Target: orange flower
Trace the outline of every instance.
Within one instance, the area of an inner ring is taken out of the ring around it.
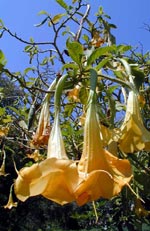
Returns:
[[[69,202],[75,200],[73,192],[76,186],[78,180],[78,176],[76,164],[74,161],[68,159],[64,147],[64,145],[60,129],[58,120],[58,116],[56,116],[56,120],[54,121],[54,125],[52,129],[48,147],[48,158],[40,163],[33,164],[31,167],[25,167],[19,172],[17,180],[15,182],[15,191],[16,195],[21,201],[25,201],[29,196],[35,196],[40,194],[49,199],[58,203],[62,205]]]
[[[89,104],[86,116],[84,132],[84,139],[83,152],[81,158],[79,162],[78,167],[80,178],[80,182],[75,191],[76,200],[79,205],[82,205],[90,201],[98,200],[96,199],[101,198],[110,198],[118,194],[121,190],[124,185],[128,184],[132,177],[132,173],[131,166],[128,160],[119,159],[111,154],[107,150],[103,149],[103,144],[100,136],[100,132],[99,119],[96,111],[95,94],[93,91],[91,91]]]
[[[47,97],[44,102],[42,106],[41,112],[40,115],[37,129],[32,141],[30,142],[31,146],[38,147],[42,145],[43,147],[43,145],[47,145],[49,137],[50,131],[50,120],[49,103],[49,97]]]
[[[14,202],[12,192],[12,190],[13,184],[10,189],[10,191],[9,198],[7,204],[3,207],[6,209],[11,209],[13,207],[17,207],[17,202]]]
[[[150,151],[150,133],[144,126],[141,114],[139,105],[138,98],[137,94],[130,90],[127,103],[127,108],[125,118],[123,123],[120,129],[120,134],[121,134],[118,139],[119,146],[122,151],[126,153],[132,153],[136,151],[143,150]]]
[[[68,94],[69,98],[70,98],[74,101],[76,102],[80,102],[79,96],[79,92],[80,92],[81,87],[79,84],[77,85],[71,90],[70,90]]]
[[[2,137],[7,135],[9,131],[9,127],[5,126],[7,127],[1,126],[0,127],[0,137]]]
[[[56,99],[55,102],[56,106],[55,109],[55,118],[51,134],[49,139],[48,146],[48,150],[47,159],[39,163],[34,164],[30,167],[26,167],[22,169],[18,172],[18,177],[15,182],[14,187],[16,195],[21,201],[24,201],[31,196],[42,195],[48,199],[53,201],[62,205],[70,202],[75,200],[74,191],[78,181],[78,174],[76,164],[74,161],[68,159],[65,150],[59,122],[59,111],[56,102],[60,100]]]
[[[101,38],[100,33],[98,31],[94,31],[93,33],[93,37],[91,41],[91,44],[95,47],[97,48],[103,45],[105,41],[103,40],[105,39]]]

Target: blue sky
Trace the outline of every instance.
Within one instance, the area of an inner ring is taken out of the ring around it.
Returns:
[[[91,11],[91,15],[94,15],[100,5],[101,5],[106,13],[111,16],[111,23],[117,24],[117,29],[112,32],[117,37],[117,44],[129,44],[134,46],[138,46],[143,45],[144,52],[150,51],[150,32],[144,29],[144,23],[150,24],[150,0],[89,0],[92,7]],[[8,27],[12,32],[16,32],[16,34],[26,40],[29,40],[31,36],[37,41],[48,41],[50,36],[47,26],[38,28],[34,26],[42,20],[42,16],[38,16],[38,11],[45,10],[53,15],[54,15],[60,12],[59,6],[55,4],[55,0],[13,0],[14,1],[6,0],[0,0],[0,17],[4,22],[6,27]],[[3,37],[0,40],[0,49],[3,50],[8,61],[6,66],[13,71],[22,70],[28,66],[28,60],[26,56],[23,51],[25,45],[14,39],[5,33]],[[67,0],[65,1],[71,3],[71,0]]]

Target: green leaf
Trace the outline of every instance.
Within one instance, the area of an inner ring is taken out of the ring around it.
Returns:
[[[87,60],[87,65],[91,65],[95,60],[102,56],[110,56],[112,55],[111,52],[116,50],[116,46],[110,46],[106,47],[101,47],[93,51],[92,53]]]
[[[110,59],[109,57],[107,58],[105,58],[100,62],[99,63],[96,67],[96,70],[100,70],[102,68],[107,64]]]
[[[66,69],[74,69],[74,70],[78,69],[78,66],[74,63],[66,63],[68,64],[64,64],[62,68],[62,72],[63,71]]]
[[[3,116],[5,113],[5,108],[0,107],[0,116]]]
[[[39,15],[45,15],[49,16],[49,15],[45,10],[41,10],[38,14]]]
[[[89,38],[85,33],[82,37],[85,41],[87,43],[88,43],[90,39]]]
[[[54,65],[54,59],[57,57],[54,55],[50,57],[45,57],[40,64],[42,66],[46,65],[48,62],[51,62],[52,65]]]
[[[73,111],[74,107],[74,105],[72,104],[66,104],[64,111],[65,112],[65,116],[70,117]]]
[[[93,69],[91,69],[90,72],[90,89],[94,91],[95,93],[97,82],[97,72]]]
[[[4,25],[3,21],[0,19],[0,29],[3,29]]]
[[[79,92],[79,97],[80,101],[83,105],[87,104],[87,102],[89,94],[88,90],[84,87],[81,87],[80,91]]]
[[[56,0],[57,3],[62,7],[67,10],[68,9],[68,5],[62,0]]]
[[[4,53],[3,54],[2,50],[0,50],[0,63],[3,67],[5,65],[7,61],[6,61]]]
[[[127,45],[121,45],[117,46],[117,51],[120,51],[118,52],[123,53],[129,50],[131,50],[131,46]]]
[[[29,67],[24,70],[24,74],[26,74],[31,71],[35,71],[35,68],[33,67]]]
[[[24,49],[25,52],[30,52],[32,50],[33,46],[29,45],[27,45]]]
[[[54,16],[52,20],[53,23],[55,24],[59,22],[62,17],[66,15],[67,14],[58,14]]]
[[[2,121],[4,122],[2,123],[8,123],[12,122],[12,120],[11,115],[7,115]]]
[[[30,42],[33,43],[34,43],[34,40],[31,36],[30,38]]]
[[[117,77],[123,79],[125,78],[125,74],[121,71],[114,71],[114,73],[116,76]]]
[[[79,65],[81,64],[81,60],[83,55],[83,48],[81,44],[77,42],[69,42],[69,40],[67,40],[67,47],[69,54],[73,61],[74,61]]]

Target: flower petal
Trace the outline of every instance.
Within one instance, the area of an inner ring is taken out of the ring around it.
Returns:
[[[76,199],[78,205],[81,206],[88,202],[96,200],[102,197],[103,198],[107,198],[107,199],[111,198],[114,194],[114,182],[113,178],[108,172],[101,170],[95,170],[90,173],[85,177],[84,178],[80,173],[80,178],[82,178],[83,177],[83,181],[80,183],[76,189],[75,193]]]
[[[17,179],[15,183],[15,187],[14,187],[16,195],[21,201],[25,201],[29,197],[38,195],[42,194],[45,197],[60,204],[64,204],[72,201],[76,199],[75,198],[73,194],[74,189],[76,186],[78,179],[78,175],[76,166],[73,161],[69,160],[59,160],[55,158],[51,158],[43,161],[39,164],[35,164],[30,167],[27,167],[21,170]]]
[[[126,153],[132,153],[136,151],[143,150],[149,151],[150,149],[150,133],[145,127],[143,123],[142,118],[140,111],[138,100],[138,96],[132,91],[130,91],[129,94],[128,98],[127,107],[125,118],[123,123],[120,129],[120,135],[118,139],[119,146],[122,151]]]
[[[80,174],[80,182],[75,191],[76,200],[79,205],[82,205],[90,201],[95,200],[101,197],[106,198],[110,198],[116,195],[121,191],[122,187],[129,183],[132,177],[132,171],[130,163],[128,160],[119,159],[113,155],[103,148],[103,144],[99,122],[96,104],[93,99],[89,104],[88,108],[85,122],[84,135],[84,139],[83,150],[81,158],[78,165],[78,169]]]

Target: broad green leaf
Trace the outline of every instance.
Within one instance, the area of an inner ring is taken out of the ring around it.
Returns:
[[[129,50],[131,50],[131,46],[127,45],[121,45],[117,46],[117,51],[120,51],[118,52],[123,53]]]
[[[99,70],[105,66],[110,59],[109,57],[107,58],[105,58],[100,62],[99,63],[96,67],[96,70]]]
[[[74,61],[79,65],[81,64],[81,60],[83,55],[83,48],[81,44],[77,42],[69,42],[69,40],[67,40],[67,47],[69,54],[73,61]]]
[[[56,0],[57,3],[62,7],[67,10],[68,9],[68,5],[62,0]]]
[[[0,116],[3,116],[5,113],[5,108],[0,107]]]
[[[116,46],[109,46],[107,47],[101,47],[93,51],[92,53],[87,60],[87,65],[91,65],[95,60],[102,56],[109,56],[113,55],[110,53],[115,50],[116,50]]]
[[[52,20],[53,23],[55,24],[59,22],[62,17],[66,15],[67,14],[58,14],[54,16]]]

